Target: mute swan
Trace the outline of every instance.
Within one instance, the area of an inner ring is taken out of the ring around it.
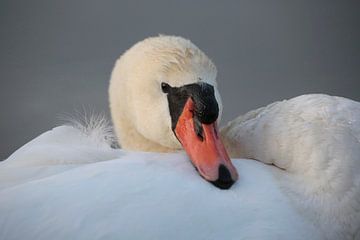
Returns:
[[[232,121],[218,132],[216,124],[220,121],[222,108],[220,96],[216,86],[216,68],[206,55],[189,41],[179,37],[161,36],[144,40],[130,49],[117,61],[112,74],[109,88],[111,113],[118,140],[123,149],[111,149],[106,139],[108,135],[101,125],[89,130],[62,126],[43,134],[17,151],[5,161],[0,163],[0,239],[98,239],[111,238],[137,239],[146,237],[151,239],[260,239],[360,239],[359,226],[359,148],[360,128],[359,124],[360,108],[359,103],[347,99],[322,95],[306,95],[273,104],[251,112]],[[132,152],[131,150],[162,152],[176,151],[184,147],[201,176],[221,188],[232,188],[224,192],[208,186],[202,181],[197,181],[182,153],[169,154]],[[218,136],[222,137],[224,145],[231,156],[252,158],[267,164],[249,160],[234,161],[237,172],[230,160]],[[233,186],[238,177],[237,170],[242,178]],[[280,168],[266,165],[273,164]]]
[[[267,107],[253,111],[231,122],[221,130],[221,135],[232,157],[253,158],[268,164],[273,164],[286,171],[279,175],[284,188],[303,211],[315,222],[320,222],[320,226],[330,239],[351,239],[360,228],[360,122],[360,103],[343,98],[314,94],[301,96],[290,100],[272,104]],[[222,188],[229,188],[238,177],[236,170],[231,163],[221,142],[217,138],[216,121],[220,118],[222,106],[216,83],[216,68],[209,58],[191,42],[180,37],[162,36],[145,39],[133,46],[117,61],[112,74],[109,89],[111,114],[120,145],[125,149],[166,152],[173,151],[183,146],[201,175],[207,180]],[[202,146],[203,138],[210,143]]]

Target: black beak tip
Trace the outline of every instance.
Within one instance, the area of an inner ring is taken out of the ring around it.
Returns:
[[[219,179],[215,181],[211,181],[212,184],[220,189],[225,190],[229,189],[234,183],[234,181],[233,180],[229,181],[222,181]]]
[[[212,184],[217,187],[224,190],[229,189],[235,182],[231,177],[231,175],[229,171],[224,165],[220,165],[219,168],[219,176],[217,180],[213,181],[211,181]]]

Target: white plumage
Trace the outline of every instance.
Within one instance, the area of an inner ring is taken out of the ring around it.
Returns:
[[[222,129],[222,135],[228,150],[233,157],[256,159],[265,163],[274,165],[286,171],[277,173],[280,182],[291,199],[302,212],[325,232],[330,239],[353,239],[360,227],[360,103],[341,97],[336,97],[320,94],[311,94],[297,97],[292,99],[274,103],[262,108],[250,112],[232,121]]]
[[[269,166],[251,160],[234,160],[241,179],[227,192],[216,189],[198,177],[183,153],[140,153],[112,149],[107,141],[108,131],[103,124],[89,124],[93,127],[60,127],[44,134],[26,145],[0,164],[0,239],[62,239],[67,238],[82,239],[135,239],[142,236],[154,239],[303,239],[360,239],[360,103],[348,99],[318,94],[310,94],[275,103],[240,116],[222,129],[221,134],[228,151],[233,157],[254,159],[279,167]],[[206,55],[189,41],[178,37],[161,36],[144,40],[126,52],[118,61],[113,71],[110,87],[110,105],[115,129],[122,147],[129,150],[162,152],[177,151],[181,147],[171,129],[170,117],[165,95],[161,92],[160,83],[165,79],[175,86],[203,81],[215,86],[216,96],[221,110],[221,100],[216,87],[216,68]]]
[[[17,151],[7,160],[0,164],[0,240],[43,240],[84,239],[89,240],[112,239],[172,239],[176,240],[189,239],[207,239],[211,240],[224,239],[285,240],[322,239],[322,234],[309,220],[298,214],[280,187],[273,174],[274,168],[255,161],[242,159],[236,160],[235,164],[242,178],[230,189],[225,191],[216,188],[200,178],[188,159],[185,153],[151,153],[127,151],[120,149],[112,149],[101,141],[103,135],[96,129],[81,130],[68,126],[60,126],[41,135]],[[92,138],[92,131],[96,131],[99,138]]]

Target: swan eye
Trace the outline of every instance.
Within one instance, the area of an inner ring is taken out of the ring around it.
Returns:
[[[171,87],[170,86],[170,85],[164,82],[162,82],[161,85],[162,90],[164,93],[168,93]]]

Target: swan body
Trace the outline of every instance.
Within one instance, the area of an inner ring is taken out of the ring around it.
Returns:
[[[16,152],[0,166],[0,211],[0,238],[11,239],[27,236],[33,239],[47,239],[51,236],[83,236],[87,239],[114,238],[121,236],[131,239],[131,234],[143,233],[151,238],[182,239],[186,238],[205,239],[360,239],[359,228],[360,224],[359,175],[360,103],[343,98],[318,94],[306,95],[272,104],[239,117],[221,129],[220,133],[227,150],[232,157],[255,159],[259,161],[237,160],[232,165],[219,139],[216,123],[220,121],[222,108],[221,100],[216,84],[216,68],[209,58],[191,42],[180,37],[160,36],[143,40],[131,48],[116,62],[111,78],[109,90],[111,112],[116,134],[122,150],[113,150],[103,139],[107,139],[107,134],[69,127],[60,127],[39,137]],[[219,186],[225,183],[229,191],[221,191],[198,179],[185,154],[178,152],[183,146],[200,173],[209,182],[222,178]],[[18,231],[18,224],[23,217],[20,211],[25,209],[30,209],[28,215],[39,219],[36,229],[28,222],[22,222],[26,230]],[[99,219],[101,227],[108,225],[108,216],[117,226],[111,226],[102,231],[94,232],[97,222],[85,220],[88,215],[92,219]],[[207,149],[216,150],[212,155],[214,162],[206,162]],[[204,158],[192,159],[205,143],[205,151],[200,151]],[[183,104],[173,106],[171,100],[179,96]],[[50,208],[60,209],[65,206],[65,211],[57,211],[52,217]],[[67,228],[62,224],[75,221],[75,227]],[[85,205],[73,203],[71,196]],[[137,153],[131,151],[148,151],[157,153]],[[206,235],[210,225],[215,230]],[[196,160],[205,161],[205,171],[201,169],[203,163]],[[203,94],[194,95],[194,88]],[[241,177],[235,184],[238,170]],[[210,112],[211,118],[202,118]],[[87,229],[84,233],[78,229]],[[37,207],[41,203],[44,207]]]
[[[9,240],[27,239],[32,240],[42,240],[85,239],[89,240],[112,239],[207,239],[211,240],[220,239],[283,240],[293,239],[298,240],[307,239],[322,240],[322,234],[305,218],[300,216],[280,187],[272,172],[274,168],[252,160],[239,159],[234,162],[242,178],[232,188],[226,191],[218,189],[199,179],[198,175],[189,161],[185,153],[159,153],[132,151],[111,148],[104,139],[109,135],[96,128],[80,128],[69,126],[59,126],[39,136],[21,148],[6,160],[0,163],[0,239]]]

